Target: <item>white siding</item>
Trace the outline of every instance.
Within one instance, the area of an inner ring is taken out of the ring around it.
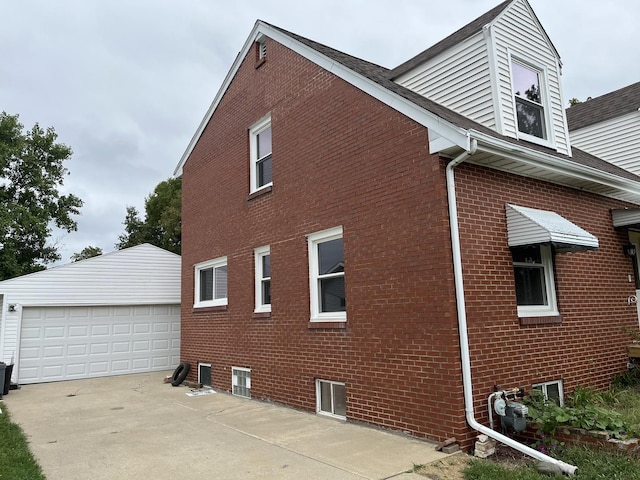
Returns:
[[[5,295],[5,303],[17,303],[23,306],[52,305],[94,305],[180,303],[180,272],[181,260],[180,256],[148,244],[134,247],[0,282],[0,293]]]
[[[546,105],[549,110],[548,118],[552,125],[550,140],[553,147],[560,153],[570,155],[568,136],[562,96],[560,78],[561,72],[558,58],[546,35],[537,22],[533,13],[524,2],[520,1],[514,3],[497,18],[492,28],[492,32],[497,64],[496,70],[498,81],[499,103],[499,110],[502,114],[503,134],[509,136],[517,138],[517,126],[510,73],[509,51],[546,68],[546,82],[548,96]]]
[[[478,33],[456,47],[439,55],[430,61],[408,72],[397,79],[397,83],[476,121],[490,128],[495,128],[495,119],[487,48],[482,33]]]
[[[631,113],[577,130],[570,132],[571,140],[573,145],[587,152],[628,170],[640,176],[640,111]]]
[[[0,359],[7,363],[18,350],[21,315],[23,307],[42,306],[66,306],[139,305],[180,304],[181,260],[180,256],[148,244],[138,246],[0,282],[0,293],[3,297],[3,307],[0,313]],[[15,305],[16,312],[9,312],[7,307],[11,304]]]

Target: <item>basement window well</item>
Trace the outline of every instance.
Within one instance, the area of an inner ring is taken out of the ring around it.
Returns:
[[[316,401],[317,405],[316,409],[317,413],[341,419],[346,420],[346,389],[344,383],[316,379]]]

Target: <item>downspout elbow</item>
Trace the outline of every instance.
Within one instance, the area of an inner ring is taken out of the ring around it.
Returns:
[[[446,170],[447,193],[449,213],[456,302],[458,317],[458,324],[460,347],[463,388],[466,421],[471,428],[541,461],[554,464],[565,474],[572,475],[577,471],[576,467],[548,456],[495,431],[479,423],[474,417],[471,369],[463,276],[461,255],[454,168],[476,152],[478,147],[476,138],[470,138],[469,148],[448,163]]]

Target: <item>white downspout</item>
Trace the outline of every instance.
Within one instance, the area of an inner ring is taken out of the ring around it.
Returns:
[[[451,236],[457,311],[461,356],[464,399],[466,420],[470,427],[536,459],[557,465],[565,474],[572,475],[577,471],[577,467],[545,455],[538,451],[514,440],[479,423],[474,416],[472,384],[465,300],[457,210],[454,168],[476,152],[477,148],[477,139],[471,139],[469,150],[464,152],[452,160],[446,167],[446,177]]]

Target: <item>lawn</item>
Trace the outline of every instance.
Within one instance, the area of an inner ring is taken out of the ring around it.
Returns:
[[[2,412],[0,415],[0,480],[46,480],[42,472],[40,467],[30,452],[27,440],[21,428],[12,422],[8,411],[5,404],[0,401],[0,408]]]

